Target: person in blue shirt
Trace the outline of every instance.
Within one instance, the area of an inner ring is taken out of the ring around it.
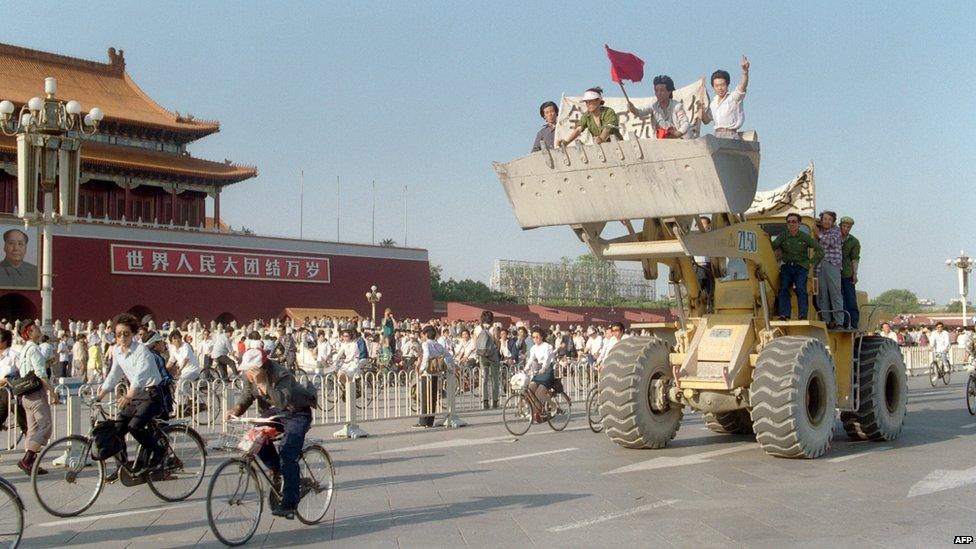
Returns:
[[[120,411],[117,420],[120,438],[129,433],[147,451],[148,457],[145,464],[137,464],[132,476],[139,476],[159,467],[164,457],[164,450],[157,442],[151,424],[152,420],[160,416],[164,410],[163,380],[151,351],[135,337],[139,329],[139,322],[133,315],[123,313],[113,319],[117,344],[113,353],[113,367],[98,391],[97,400],[112,392],[124,376],[128,381],[129,387],[125,395],[119,398],[117,404]],[[106,480],[112,481],[117,478],[118,471]],[[127,459],[123,450],[122,460]]]

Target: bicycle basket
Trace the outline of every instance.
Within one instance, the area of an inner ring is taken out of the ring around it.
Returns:
[[[513,392],[519,392],[523,391],[528,384],[529,380],[528,376],[522,372],[514,374],[510,380],[510,386]]]
[[[92,429],[91,436],[92,441],[91,454],[92,459],[99,461],[104,461],[122,452],[125,448],[125,444],[122,438],[118,434],[117,421],[113,420],[105,420],[100,422]]]
[[[241,450],[246,453],[255,454],[266,444],[270,443],[278,433],[278,430],[273,427],[267,426],[260,426],[249,429],[245,432],[237,446]]]

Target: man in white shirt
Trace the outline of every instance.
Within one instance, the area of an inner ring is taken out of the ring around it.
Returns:
[[[213,345],[211,352],[212,364],[217,371],[220,377],[225,381],[229,378],[228,372],[232,372],[236,374],[236,366],[234,362],[230,357],[233,351],[233,346],[230,337],[233,332],[233,328],[228,327],[215,335]]]
[[[893,341],[898,342],[897,333],[891,330],[891,326],[887,321],[882,324],[880,335],[889,339]]]
[[[746,57],[742,56],[741,64],[742,72],[742,77],[736,89],[729,94],[730,78],[729,72],[722,70],[716,70],[711,77],[711,83],[716,93],[708,108],[703,110],[701,119],[704,124],[715,122],[714,133],[716,137],[735,139],[742,139],[738,132],[744,121],[744,114],[742,106],[748,83],[748,78],[750,63]]]
[[[618,322],[613,322],[608,330],[610,334],[604,341],[599,358],[596,366],[601,368],[607,356],[616,344],[619,342],[623,335],[624,331],[624,327],[622,323]]]
[[[603,339],[595,329],[591,327],[588,331],[588,335],[589,337],[586,343],[585,348],[586,357],[589,365],[593,365],[600,356],[603,344]]]
[[[327,366],[333,351],[333,347],[324,330],[319,330],[317,335],[316,354],[316,362],[319,368],[324,368]]]
[[[947,352],[950,347],[950,342],[949,333],[944,329],[944,325],[942,322],[938,322],[933,333],[932,331],[929,338],[931,350],[935,353],[940,353]]]
[[[649,109],[638,109],[628,100],[628,109],[631,114],[644,118],[650,115],[652,124],[658,138],[682,138],[691,128],[690,120],[682,103],[673,99],[673,92],[676,88],[673,81],[668,75],[659,75],[654,78],[653,83],[657,100]]]

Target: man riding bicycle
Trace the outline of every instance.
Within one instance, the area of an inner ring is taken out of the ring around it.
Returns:
[[[127,432],[146,450],[147,458],[145,464],[136,464],[133,476],[138,477],[159,467],[164,457],[164,450],[158,443],[151,427],[151,421],[164,413],[164,394],[163,379],[151,351],[142,343],[136,340],[135,335],[139,329],[139,322],[133,315],[123,313],[113,319],[117,344],[113,352],[113,367],[98,391],[97,400],[112,392],[124,376],[129,382],[129,389],[117,402],[120,411],[117,419],[118,435],[123,438]],[[106,479],[111,482],[118,478],[118,470]],[[123,464],[127,458],[123,449],[121,455]]]
[[[944,325],[941,321],[936,324],[935,330],[930,335],[930,342],[931,348],[935,356],[942,355],[945,357],[947,364],[949,361],[948,353],[950,348],[950,342],[949,333],[944,329]]]
[[[315,392],[308,387],[300,383],[289,369],[267,358],[262,350],[260,335],[252,331],[245,345],[249,347],[242,356],[240,368],[244,376],[244,386],[236,405],[226,413],[225,420],[242,414],[257,400],[259,413],[264,417],[277,416],[275,420],[282,424],[283,435],[279,453],[273,444],[265,445],[257,455],[272,472],[275,485],[282,486],[282,501],[271,510],[273,515],[293,520],[300,497],[300,473],[298,461],[303,449],[306,435],[312,423],[311,409],[315,404]]]

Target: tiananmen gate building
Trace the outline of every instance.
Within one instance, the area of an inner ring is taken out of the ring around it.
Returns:
[[[0,44],[0,98],[14,102],[18,109],[43,91],[45,76],[58,79],[58,97],[76,99],[86,108],[100,106],[106,115],[96,135],[84,139],[76,223],[53,228],[54,319],[102,320],[124,311],[176,321],[191,318],[245,321],[279,315],[285,308],[352,309],[365,316],[370,310],[363,294],[376,284],[384,295],[379,307],[392,307],[398,316],[429,317],[432,313],[427,250],[258,236],[230,231],[221,221],[220,194],[225,188],[257,176],[256,167],[194,158],[187,151],[188,144],[219,131],[219,123],[169,111],[156,103],[127,74],[122,50],[108,49],[108,64]],[[16,138],[0,136],[0,222],[3,231],[16,228],[27,233],[28,252],[19,267],[8,261],[9,251],[0,265],[0,318],[38,318],[40,310],[40,234],[17,218]],[[207,200],[212,203],[213,218],[206,217]]]

